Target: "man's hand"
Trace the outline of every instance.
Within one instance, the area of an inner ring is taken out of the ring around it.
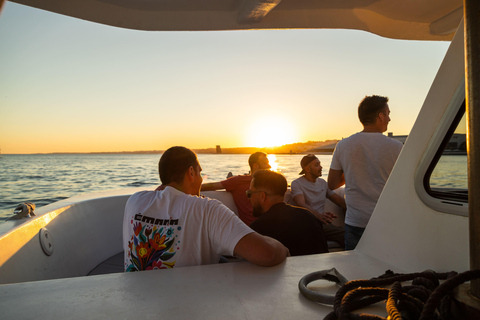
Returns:
[[[325,212],[323,213],[322,213],[317,216],[321,222],[327,225],[332,223],[335,218],[337,218],[337,217],[334,213],[330,212]]]

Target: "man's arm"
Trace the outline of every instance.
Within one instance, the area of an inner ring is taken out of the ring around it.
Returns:
[[[215,182],[213,183],[206,183],[201,185],[201,191],[213,191],[223,189],[225,189],[222,184],[221,182]]]
[[[286,257],[290,255],[288,249],[278,241],[272,238],[253,232],[243,237],[236,245],[234,251],[234,255],[237,257],[244,258],[252,263],[262,266],[274,266],[279,264],[284,261]]]
[[[293,199],[296,205],[307,209],[318,219],[323,223],[326,224],[331,224],[333,221],[337,216],[334,214],[330,212],[321,213],[314,210],[306,203],[305,198],[303,194],[297,194]]]
[[[341,207],[345,210],[346,210],[346,206],[345,199],[337,194],[335,193],[329,196],[327,194],[327,198],[331,201],[337,205]]]
[[[302,207],[307,209],[320,219],[316,214],[314,210],[308,205],[307,204],[305,198],[303,194],[297,194],[293,199],[295,203],[297,206]]]
[[[343,170],[337,170],[331,169],[329,170],[328,179],[328,187],[330,190],[334,190],[344,185],[345,183],[344,174]]]

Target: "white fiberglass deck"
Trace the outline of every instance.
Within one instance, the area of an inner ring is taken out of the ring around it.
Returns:
[[[286,262],[271,268],[259,267],[247,262],[239,262],[133,273],[123,273],[95,276],[31,282],[0,286],[0,307],[2,319],[134,319],[139,317],[145,319],[321,319],[334,308],[319,304],[309,300],[302,296],[298,289],[298,281],[308,273],[334,267],[349,280],[378,276],[391,267],[358,252],[341,252],[337,253],[288,258]],[[326,289],[332,290],[333,285]],[[383,307],[377,311],[383,312]]]

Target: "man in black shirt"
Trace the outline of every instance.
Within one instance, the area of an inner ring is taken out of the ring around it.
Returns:
[[[251,182],[250,188],[246,193],[252,203],[254,216],[260,217],[250,225],[252,229],[259,233],[276,239],[289,249],[291,256],[324,253],[328,253],[328,247],[321,223],[311,212],[306,209],[289,205],[284,202],[284,196],[287,189],[287,181],[283,175],[269,170],[260,170],[255,173]]]

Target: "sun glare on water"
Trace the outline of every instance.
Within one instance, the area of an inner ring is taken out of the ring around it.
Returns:
[[[268,154],[267,157],[269,161],[270,167],[271,165],[271,170],[277,172],[278,168],[278,163],[275,154]]]
[[[249,147],[256,147],[260,148],[265,147],[274,147],[296,142],[296,131],[292,124],[287,120],[282,118],[269,117],[254,120],[252,124],[249,128],[248,137],[249,137],[247,143]]]

